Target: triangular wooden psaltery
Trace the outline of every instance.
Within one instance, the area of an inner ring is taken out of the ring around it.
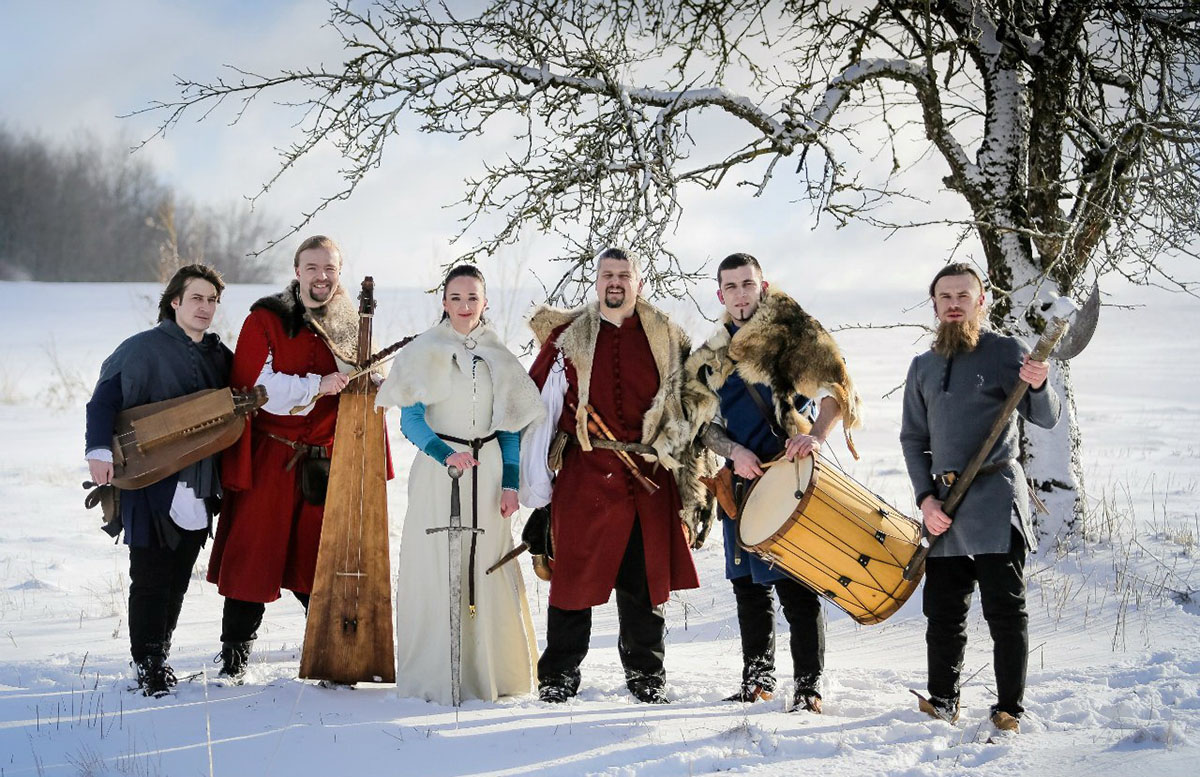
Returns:
[[[369,373],[355,379],[341,392],[314,584],[310,600],[299,677],[349,684],[360,682],[395,682],[395,673],[386,484],[386,439],[383,413],[374,409],[376,390]],[[368,276],[363,283],[358,352],[360,366],[370,353],[373,282]]]

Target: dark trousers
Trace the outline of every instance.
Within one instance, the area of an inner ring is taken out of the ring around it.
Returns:
[[[238,643],[253,642],[257,637],[257,630],[261,624],[265,611],[266,604],[257,602],[249,602],[226,597],[223,608],[221,642],[226,643]],[[306,593],[293,592],[294,597],[303,605],[307,616],[310,595]]]
[[[661,687],[665,684],[664,656],[665,620],[662,608],[652,606],[647,582],[644,550],[639,520],[635,520],[617,575],[615,586],[619,626],[618,652],[625,671],[627,686],[636,684]],[[556,685],[566,687],[572,694],[577,692],[580,682],[580,666],[588,651],[592,621],[592,609],[569,610],[548,606],[546,647],[538,663],[539,686]]]
[[[193,531],[181,530],[179,542],[174,549],[164,546],[130,547],[129,625],[131,655],[135,663],[149,655],[167,655],[196,559],[208,536],[206,528]]]
[[[819,597],[807,587],[791,579],[765,584],[755,583],[749,575],[731,580],[736,600],[743,655],[743,685],[760,685],[764,690],[773,691],[775,687],[775,617],[774,602],[771,592],[774,587],[789,626],[793,673],[797,686],[806,689],[816,689],[823,668],[825,643],[824,623]]]
[[[983,613],[993,641],[993,659],[998,698],[997,709],[1018,717],[1023,711],[1022,702],[1026,677],[1028,653],[1028,620],[1025,608],[1025,583],[1024,579],[1025,549],[1022,537],[1014,528],[1009,552],[968,557],[931,557],[927,559],[922,608],[928,620],[926,636],[929,678],[928,689],[931,696],[952,700],[958,699],[967,638],[966,622],[974,587],[978,583]]]

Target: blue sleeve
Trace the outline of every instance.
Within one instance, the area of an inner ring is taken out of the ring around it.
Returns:
[[[519,483],[520,432],[498,431],[497,436],[501,451],[503,468],[502,479],[502,489],[518,490]]]
[[[116,416],[122,407],[123,403],[121,384],[121,374],[117,373],[109,378],[99,381],[89,402],[86,407],[85,451],[101,448],[111,449]]]
[[[429,426],[425,418],[425,405],[420,402],[401,408],[401,430],[405,437],[431,458],[440,463],[444,463],[446,458],[455,452],[445,441],[441,440]]]

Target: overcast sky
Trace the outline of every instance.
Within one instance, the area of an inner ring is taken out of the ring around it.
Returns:
[[[110,0],[104,2],[0,0],[0,93],[4,94],[0,120],[10,129],[67,141],[81,132],[133,142],[154,133],[155,116],[117,117],[159,100],[175,99],[174,73],[198,79],[216,78],[226,63],[261,72],[323,62],[335,67],[342,53],[337,36],[324,25],[328,7],[320,0],[281,2]],[[897,292],[897,307],[921,300],[921,288],[948,254],[947,231],[909,230],[887,240],[882,232],[860,224],[837,230],[827,217],[819,228],[808,204],[799,204],[793,164],[781,164],[777,179],[760,199],[751,197],[747,187],[727,187],[715,193],[691,193],[673,247],[694,266],[711,265],[732,251],[748,251],[763,261],[766,274],[800,298],[890,288]],[[374,274],[379,283],[433,286],[439,274],[437,266],[455,254],[449,241],[463,212],[446,208],[461,197],[463,176],[479,172],[484,159],[504,148],[508,138],[491,136],[467,145],[413,131],[392,139],[384,164],[348,202],[329,209],[304,232],[330,234],[343,245],[353,274]],[[234,127],[226,110],[197,125],[196,116],[139,152],[151,157],[162,175],[182,192],[203,201],[218,202],[254,194],[277,165],[276,148],[295,138],[286,110],[261,101]],[[289,223],[337,183],[338,156],[328,149],[282,181],[261,206]],[[537,268],[555,246],[549,239],[533,237],[519,251]],[[921,175],[935,191],[943,171],[936,159],[925,164]],[[980,250],[971,242],[959,257],[978,258]],[[919,211],[930,206],[914,202],[906,207]],[[875,164],[891,163],[885,153]]]

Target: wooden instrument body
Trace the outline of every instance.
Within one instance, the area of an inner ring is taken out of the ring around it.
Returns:
[[[738,529],[739,543],[847,612],[856,622],[867,625],[881,622],[896,612],[916,589],[921,579],[903,580],[904,569],[917,550],[921,526],[829,463],[810,456],[793,463],[781,459],[753,483],[742,506]]]
[[[229,388],[205,389],[182,396],[124,410],[116,416],[113,443],[114,472],[113,485],[126,490],[143,488],[179,471],[193,463],[228,448],[236,442],[244,431],[246,416],[266,403],[266,391],[261,385],[247,394],[236,394]]]
[[[369,374],[356,378],[341,392],[317,563],[309,607],[299,677],[349,684],[360,682],[395,682],[395,668],[386,483],[387,479],[387,449],[384,413],[375,409],[376,388]],[[370,354],[370,313],[360,319],[359,355]],[[364,281],[364,294],[370,296]]]

